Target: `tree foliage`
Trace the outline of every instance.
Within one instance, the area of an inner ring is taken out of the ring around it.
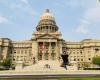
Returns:
[[[93,57],[92,62],[92,63],[100,66],[100,56],[96,56],[98,57]]]
[[[9,68],[10,67],[12,62],[11,63],[11,59],[4,59],[4,61],[3,59],[1,63],[0,61],[0,66],[2,66],[6,68]]]

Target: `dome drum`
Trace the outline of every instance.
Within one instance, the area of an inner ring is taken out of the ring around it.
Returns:
[[[46,25],[45,26],[41,26],[36,28],[38,30],[36,31],[43,32],[53,32],[51,33],[58,31],[58,27],[52,26],[48,25],[50,26]]]

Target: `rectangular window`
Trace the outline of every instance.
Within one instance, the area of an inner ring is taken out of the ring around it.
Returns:
[[[23,50],[21,50],[21,54],[23,54]]]
[[[16,50],[14,50],[14,53],[16,53]]]
[[[27,54],[27,50],[25,50],[25,54]]]

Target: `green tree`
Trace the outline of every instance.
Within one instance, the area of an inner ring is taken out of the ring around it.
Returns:
[[[11,59],[4,59],[1,64],[2,66],[6,68],[10,68],[12,61],[11,63]]]
[[[100,66],[100,56],[96,56],[98,57],[93,57],[92,62],[92,63]]]

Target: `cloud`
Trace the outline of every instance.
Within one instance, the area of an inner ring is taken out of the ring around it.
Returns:
[[[72,6],[70,7],[75,7],[79,6],[80,1],[76,0],[69,0],[68,2],[67,0],[67,5]]]
[[[86,0],[66,0],[66,3],[65,4],[70,7],[74,8],[81,7],[86,7],[91,5],[92,4],[94,4],[92,2],[94,2],[90,0],[84,1]],[[91,2],[91,3],[90,5],[89,2]]]
[[[29,0],[22,0],[20,1],[24,4],[29,4]]]
[[[9,21],[6,17],[2,16],[0,16],[0,24],[6,23],[10,22]]]
[[[77,27],[76,32],[83,33],[84,34],[88,34],[89,30],[88,31],[88,26],[91,24],[86,20],[80,20],[80,22],[81,24]]]
[[[82,33],[82,34],[88,34],[90,30],[88,29],[95,26],[90,26],[91,25],[97,24],[100,23],[100,6],[98,5],[88,8],[84,14],[81,20],[80,20],[80,23],[79,26],[76,28],[76,32]],[[96,26],[95,27],[96,27]],[[97,26],[98,27],[98,26]]]
[[[95,6],[97,7],[94,7],[90,9],[88,9],[85,15],[85,19],[86,19],[91,22],[91,21],[95,21],[96,22],[100,21],[100,6]]]
[[[17,13],[23,13],[24,11],[24,14],[27,14],[31,16],[38,14],[37,13],[30,4],[29,1],[30,0],[20,0],[19,3],[15,3],[10,5],[10,8],[16,12]]]
[[[76,9],[76,11],[79,7],[80,8],[83,10],[86,8],[88,8],[96,4],[100,5],[100,1],[98,0],[61,0],[62,1],[58,2],[60,0],[53,0],[56,1],[55,4],[56,5],[61,7],[65,7],[63,8],[68,7],[72,9]]]
[[[87,26],[83,25],[79,26],[76,30],[76,32],[83,33],[84,34],[88,34],[89,30],[88,32]]]

